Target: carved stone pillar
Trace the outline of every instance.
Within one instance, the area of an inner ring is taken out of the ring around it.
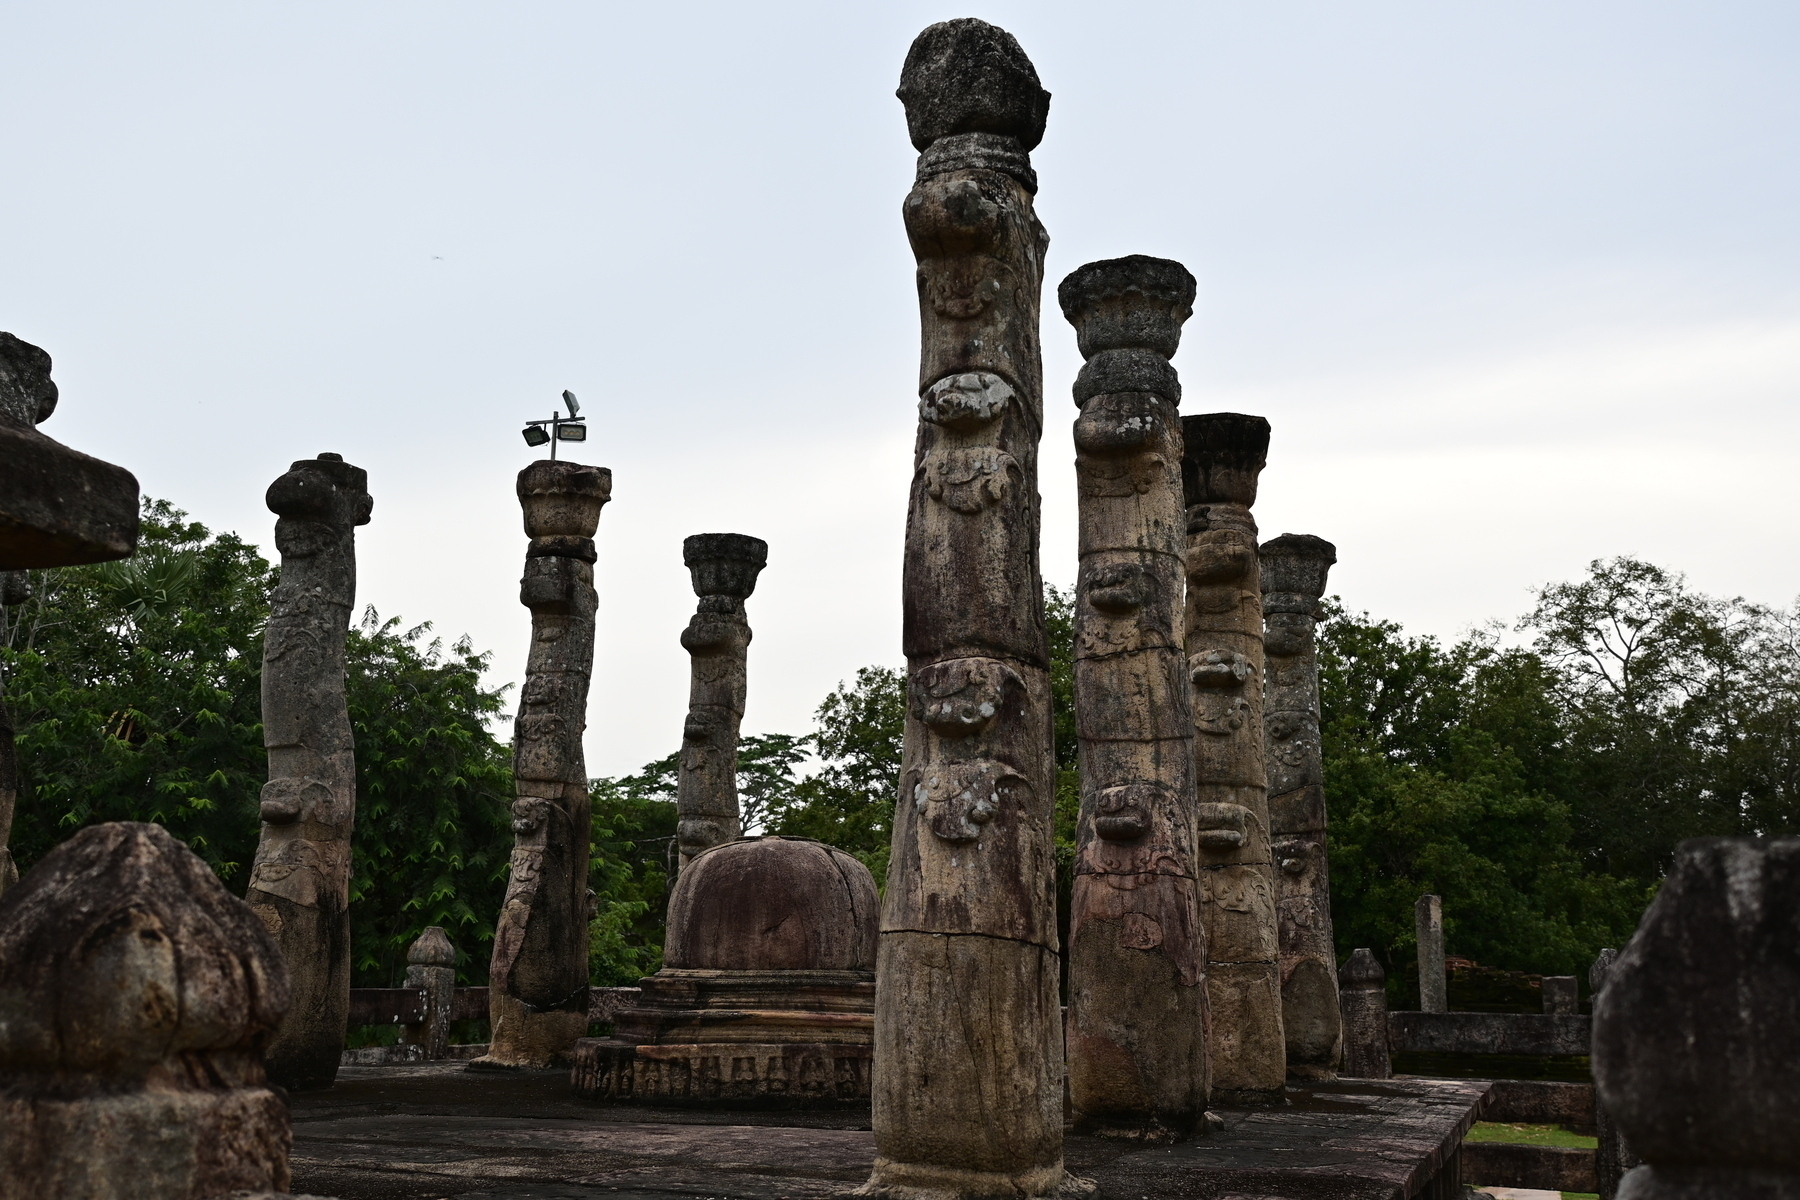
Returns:
[[[19,783],[15,725],[5,701],[3,686],[0,686],[0,895],[18,880],[17,869],[10,850],[10,833],[15,817]],[[25,571],[0,571],[0,609],[8,609],[22,604],[29,598],[30,590]],[[0,631],[14,615],[0,610]]]
[[[1415,931],[1419,980],[1420,1008],[1422,1012],[1443,1013],[1448,1011],[1446,958],[1441,896],[1426,894],[1415,902]]]
[[[424,1047],[424,1057],[430,1061],[447,1058],[454,1003],[456,950],[442,927],[430,926],[408,948],[404,986],[421,989],[425,994],[425,1012],[422,1020],[416,1026],[401,1026],[400,1044],[416,1044]]]
[[[691,657],[690,705],[685,725],[677,787],[678,837],[681,867],[706,849],[743,836],[736,779],[740,725],[746,702],[746,654],[751,635],[744,606],[766,561],[767,543],[752,536],[728,534],[696,534],[684,540],[683,552],[700,605],[680,639]]]
[[[1353,1078],[1388,1079],[1392,1076],[1384,970],[1368,948],[1358,948],[1339,972],[1340,1002],[1344,1036],[1343,1074]]]
[[[1595,1110],[1595,1129],[1597,1144],[1595,1155],[1598,1193],[1602,1200],[1614,1200],[1624,1175],[1643,1161],[1625,1141],[1602,1098],[1596,1093]],[[1590,968],[1589,978],[1591,992],[1597,1008],[1599,995],[1604,988],[1611,968],[1620,953],[1616,948],[1603,948]]]
[[[872,1107],[877,1158],[866,1196],[1040,1196],[1083,1187],[1064,1174],[1062,1154],[1062,1052],[1054,891],[1052,714],[1038,556],[1037,451],[1042,422],[1039,304],[1047,235],[1035,214],[1029,152],[1041,139],[1049,98],[1011,35],[979,20],[960,19],[928,27],[908,51],[899,91],[920,163],[902,212],[916,259],[922,328],[919,421],[903,571],[903,640],[910,676],[900,787],[881,925]]]
[[[1203,913],[1207,943],[1213,1097],[1225,1104],[1278,1103],[1285,1084],[1285,1052],[1278,959],[1278,942],[1262,718],[1264,670],[1263,624],[1256,524],[1250,512],[1267,449],[1270,427],[1262,417],[1222,413],[1184,417],[1183,479],[1187,512],[1186,648],[1192,691],[1197,787],[1196,823],[1205,883]]]
[[[593,660],[596,596],[593,584],[594,532],[611,492],[611,470],[567,461],[538,460],[519,472],[517,491],[530,539],[520,597],[532,614],[532,639],[515,730],[513,827],[515,839],[506,894],[496,928],[489,983],[491,1037],[489,1054],[470,1063],[473,1069],[542,1067],[567,1054],[587,1029],[589,874],[591,805],[582,745]]]
[[[1698,838],[1680,844],[1669,872],[1632,938],[1609,969],[1594,1005],[1592,1059],[1599,1103],[1643,1161],[1623,1176],[1618,1200],[1792,1200],[1800,1195],[1800,1003],[1800,839]]]
[[[266,1083],[261,1051],[290,1003],[282,957],[261,921],[189,849],[154,824],[111,823],[85,828],[54,849],[0,903],[0,1195],[61,1200],[105,1200],[127,1196],[152,1200],[282,1192],[289,1184],[290,1123],[286,1100]]]
[[[345,699],[345,642],[355,594],[354,528],[369,521],[372,505],[365,472],[331,453],[297,462],[270,486],[265,502],[278,516],[275,535],[282,562],[264,638],[262,713],[270,776],[261,793],[262,830],[245,898],[269,928],[286,962],[295,1003],[267,1052],[270,1077],[288,1089],[328,1087],[334,1080],[342,1053],[348,1014],[351,964],[348,894],[356,793],[354,740]]]
[[[1329,1079],[1340,1058],[1342,1035],[1330,901],[1315,629],[1330,567],[1336,560],[1333,544],[1313,536],[1286,534],[1261,545],[1260,556],[1266,662],[1265,725],[1271,831],[1274,841],[1283,1017],[1288,1075],[1301,1079]]]
[[[1186,518],[1182,501],[1179,383],[1170,362],[1195,294],[1195,279],[1176,262],[1136,256],[1084,265],[1062,282],[1058,295],[1064,313],[1076,329],[1085,365],[1075,385],[1080,557],[1076,605],[1075,683],[1082,789],[1069,944],[1068,1069],[1076,1129],[1137,1137],[1186,1137],[1203,1115],[1208,1094],[1206,960],[1193,826],[1194,734],[1182,634]]]

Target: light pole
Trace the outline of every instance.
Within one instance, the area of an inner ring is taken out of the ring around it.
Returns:
[[[568,407],[569,415],[565,417],[554,411],[551,418],[527,422],[522,434],[528,446],[535,447],[551,443],[550,459],[554,461],[556,456],[557,443],[561,441],[586,441],[585,419],[579,415],[579,404],[572,391],[564,390],[562,396]]]

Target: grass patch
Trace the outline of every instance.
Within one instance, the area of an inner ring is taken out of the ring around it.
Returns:
[[[1584,1149],[1597,1149],[1597,1138],[1590,1136],[1576,1134],[1555,1125],[1488,1122],[1477,1122],[1464,1139],[1470,1142],[1491,1142]]]

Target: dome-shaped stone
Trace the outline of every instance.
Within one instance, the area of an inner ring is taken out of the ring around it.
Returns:
[[[669,903],[665,963],[666,968],[758,971],[781,970],[874,970],[877,935],[878,896],[873,877],[864,865],[845,852],[807,838],[765,837],[729,842],[703,852],[682,868]]]

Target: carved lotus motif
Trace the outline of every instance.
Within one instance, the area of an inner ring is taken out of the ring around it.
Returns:
[[[1149,833],[1152,827],[1154,814],[1158,809],[1170,807],[1169,791],[1161,784],[1138,782],[1107,788],[1097,793],[1094,799],[1094,829],[1099,836],[1110,841],[1133,841]]]
[[[955,511],[966,514],[980,513],[984,507],[1001,503],[1014,476],[1023,479],[1023,472],[1012,455],[991,446],[942,448],[927,464],[927,491],[931,497]]]
[[[1005,765],[989,758],[941,764],[927,768],[917,776],[912,792],[915,809],[936,836],[952,843],[974,842],[981,837],[984,828],[1002,812],[1005,793],[1025,783],[1024,778]]]
[[[1228,651],[1213,650],[1194,655],[1189,660],[1190,678],[1197,688],[1215,690],[1241,688],[1255,676],[1255,668],[1246,656]]]
[[[260,819],[270,824],[290,824],[305,819],[331,823],[335,818],[332,793],[328,784],[316,778],[286,777],[269,780],[260,791]]]
[[[932,309],[940,316],[953,320],[967,320],[975,318],[1005,294],[1006,286],[1001,277],[1006,271],[1003,265],[992,259],[977,258],[952,262],[934,262],[921,271],[921,281]]]
[[[1297,876],[1306,872],[1320,852],[1319,843],[1309,838],[1285,838],[1276,842],[1273,848],[1276,864],[1285,874]]]
[[[512,819],[511,826],[515,833],[521,835],[529,835],[546,827],[550,817],[551,805],[548,800],[537,797],[524,797],[514,801],[511,807]]]
[[[1096,399],[1088,404],[1074,425],[1074,439],[1078,452],[1086,456],[1109,457],[1136,453],[1166,435],[1159,412],[1161,402],[1148,394],[1126,393]],[[1161,457],[1155,455],[1155,461],[1160,465]]]
[[[1147,568],[1137,563],[1116,563],[1097,568],[1089,575],[1086,598],[1093,607],[1110,615],[1123,616],[1139,611],[1156,593],[1156,581]]]
[[[932,384],[920,400],[920,415],[926,421],[960,431],[969,431],[996,420],[1015,397],[1015,392],[1003,378],[990,372],[969,372],[945,377]]]
[[[1195,808],[1195,823],[1199,844],[1204,847],[1219,850],[1241,847],[1247,839],[1253,820],[1252,813],[1242,805],[1227,803],[1200,803]]]

